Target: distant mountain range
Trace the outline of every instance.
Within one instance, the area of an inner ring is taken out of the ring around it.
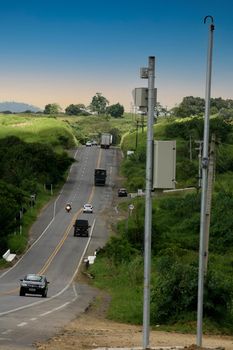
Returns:
[[[37,112],[43,111],[38,107],[24,103],[16,102],[0,102],[0,112],[10,111],[10,112],[14,113],[18,113],[26,111]]]

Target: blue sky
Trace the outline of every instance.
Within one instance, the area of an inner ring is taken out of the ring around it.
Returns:
[[[170,108],[181,102],[182,98],[190,95],[204,97],[209,23],[204,24],[204,16],[213,15],[215,25],[213,54],[212,97],[233,98],[233,0],[151,0],[147,1],[129,0],[108,1],[50,0],[10,0],[6,1],[0,0],[0,101],[13,101],[30,103],[43,108],[48,103],[59,103],[63,109],[71,103],[83,103],[88,106],[96,92],[100,92],[113,104],[119,102],[129,111],[132,105],[132,90],[136,87],[146,86],[147,81],[139,78],[140,67],[147,67],[149,56],[156,56],[156,74],[155,85],[158,90],[158,101],[164,106]]]

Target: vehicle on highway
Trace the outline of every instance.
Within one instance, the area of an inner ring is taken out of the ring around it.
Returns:
[[[91,204],[87,203],[88,204],[84,204],[83,209],[83,213],[93,213],[93,206]]]
[[[103,148],[108,149],[112,143],[112,135],[109,133],[104,133],[102,134],[101,135],[100,145],[102,149]]]
[[[89,225],[88,220],[78,219],[75,221],[74,228],[74,236],[81,237],[88,237],[89,235]]]
[[[22,279],[20,279],[20,288],[19,295],[21,296],[25,296],[25,294],[36,294],[40,295],[45,298],[47,297],[48,287],[49,282],[48,282],[46,277],[44,275],[32,274],[28,274]]]
[[[65,208],[67,212],[70,212],[72,208],[71,206],[72,205],[68,203]]]
[[[98,144],[96,140],[92,140],[92,144],[93,146],[97,146]]]
[[[105,186],[107,174],[106,169],[102,169],[98,168],[99,169],[95,169],[94,176],[94,182],[95,186]]]
[[[91,141],[87,141],[86,143],[86,147],[91,147],[92,146],[92,142]]]
[[[121,188],[119,189],[118,190],[118,197],[127,197],[128,195],[127,190],[125,188]]]

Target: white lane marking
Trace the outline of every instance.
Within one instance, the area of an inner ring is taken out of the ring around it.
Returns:
[[[72,299],[72,301],[77,300],[75,299],[79,296],[78,295],[74,282],[73,285],[73,289],[75,297],[76,298]]]
[[[53,309],[52,311],[56,311],[66,307],[66,306],[70,304],[70,302],[67,302],[62,305],[58,307]]]
[[[69,288],[73,281],[82,263],[88,247],[91,239],[92,237],[93,232],[96,220],[95,218],[94,220],[91,229],[90,235],[85,248],[78,264],[76,269],[73,274],[69,282],[61,291],[54,295],[48,298],[45,298],[45,300],[42,300],[23,306],[13,309],[0,313],[0,317],[1,316],[12,313],[18,311],[28,308],[32,306],[38,305],[43,303],[48,302],[53,299],[61,295],[62,294]]]
[[[53,312],[52,311],[52,310],[45,312],[39,315],[41,317],[45,316]]]
[[[22,327],[28,324],[27,322],[22,322],[16,326],[21,327]]]
[[[43,236],[47,230],[51,225],[55,219],[56,207],[57,202],[61,195],[63,191],[63,187],[61,191],[59,194],[54,203],[53,213],[53,217],[49,224],[47,226],[41,234],[32,245],[31,245],[23,256],[9,269],[2,274],[0,275],[0,279],[7,274],[18,265],[25,256],[32,248]],[[79,149],[76,150],[74,158],[75,158],[79,150]],[[72,167],[73,166],[71,166],[69,174],[70,175]]]
[[[38,319],[39,318],[34,317],[30,319],[30,321],[34,321]]]
[[[67,302],[61,305],[60,306],[48,311],[41,314],[38,316],[42,317],[52,313],[55,311],[57,311],[61,309],[66,307],[66,306],[70,304],[70,302]]]
[[[10,333],[14,330],[11,329],[9,329],[0,333],[3,335],[5,335]]]

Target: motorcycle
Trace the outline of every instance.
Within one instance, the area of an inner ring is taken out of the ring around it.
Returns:
[[[70,204],[67,204],[65,208],[65,210],[69,213],[71,210],[72,209]]]

